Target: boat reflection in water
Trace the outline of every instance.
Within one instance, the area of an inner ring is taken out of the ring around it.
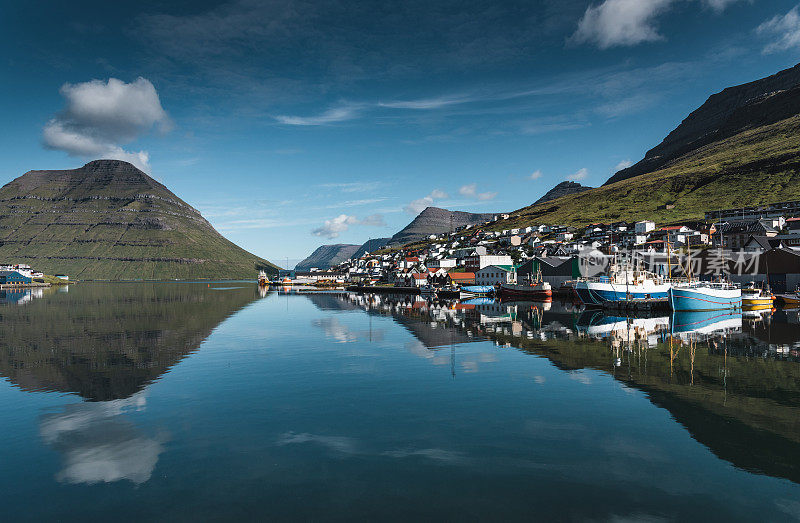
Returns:
[[[357,305],[370,314],[390,315],[404,325],[416,320],[412,332],[433,352],[447,345],[442,338],[427,344],[432,332],[446,328],[463,334],[458,342],[491,339],[500,347],[514,347],[527,353],[548,358],[557,367],[569,373],[591,368],[607,373],[631,388],[642,390],[655,405],[665,408],[699,441],[719,457],[744,470],[800,481],[800,322],[796,311],[761,311],[744,315],[738,311],[679,312],[660,316],[641,317],[607,316],[601,311],[583,310],[567,302],[496,302],[492,300],[432,303],[418,297],[342,294],[335,298],[340,304]]]

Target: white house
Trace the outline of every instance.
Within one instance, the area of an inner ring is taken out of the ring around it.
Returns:
[[[640,221],[635,223],[634,231],[637,235],[646,234],[654,230],[655,230],[655,222],[647,220],[643,220],[645,221]]]

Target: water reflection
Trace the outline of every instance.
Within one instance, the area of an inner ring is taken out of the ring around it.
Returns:
[[[70,392],[92,401],[104,401],[127,398],[139,391],[197,348],[224,319],[256,299],[256,291],[251,285],[232,287],[228,284],[195,284],[134,283],[130,284],[80,284],[71,292],[49,289],[44,300],[24,301],[25,307],[11,306],[3,307],[0,328],[0,374],[24,390]]]
[[[201,284],[93,284],[79,285],[71,293],[67,288],[27,290],[20,298],[5,296],[12,304],[2,309],[0,344],[0,374],[22,390],[75,393],[86,401],[48,410],[39,416],[39,433],[43,442],[61,455],[62,467],[55,477],[59,482],[89,484],[127,480],[137,485],[149,481],[166,441],[164,434],[147,435],[135,425],[130,415],[146,408],[145,387],[166,373],[174,365],[194,351],[224,319],[256,299],[256,291],[249,285],[241,286]],[[39,296],[47,299],[31,301]]]
[[[743,469],[800,481],[800,326],[796,310],[753,313],[726,312],[682,313],[650,317],[608,316],[599,311],[584,311],[570,303],[496,302],[489,300],[458,302],[428,302],[416,296],[361,295],[343,293],[326,295],[327,308],[333,308],[333,297],[343,310],[356,305],[368,313],[389,316],[407,328],[417,339],[417,351],[432,354],[450,344],[452,370],[457,369],[455,345],[488,339],[503,347],[512,347],[547,359],[578,381],[591,379],[579,371],[592,368],[609,374],[627,387],[645,392],[652,403],[664,408],[698,440],[718,456]],[[535,382],[545,381],[542,376],[533,376]]]
[[[143,393],[138,393],[128,398],[103,402],[69,404],[40,416],[40,434],[45,444],[62,454],[63,468],[55,477],[60,482],[89,484],[127,480],[139,485],[148,481],[159,457],[163,450],[164,436],[147,437],[130,421],[123,414],[132,410],[141,411],[145,409],[146,401]]]

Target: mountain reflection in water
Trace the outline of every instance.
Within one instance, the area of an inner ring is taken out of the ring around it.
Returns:
[[[547,302],[428,302],[418,296],[396,295],[362,295],[343,293],[336,298],[342,309],[349,310],[356,304],[369,314],[388,315],[408,329],[422,345],[433,352],[449,345],[490,339],[499,345],[546,357],[557,367],[570,373],[589,368],[606,372],[629,387],[645,391],[653,404],[665,408],[698,440],[718,456],[743,469],[800,482],[800,320],[797,309],[748,313],[720,311],[680,313],[650,317],[609,316],[601,311],[583,310],[571,303]],[[325,296],[326,307],[333,308],[332,293]],[[306,296],[313,301],[319,299],[312,294]]]

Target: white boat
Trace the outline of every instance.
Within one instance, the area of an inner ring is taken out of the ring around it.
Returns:
[[[652,299],[662,299],[667,298],[671,284],[659,276],[646,271],[629,269],[619,270],[612,268],[611,276],[579,279],[575,284],[575,292],[583,303],[588,306],[600,306],[607,302],[619,302],[631,300]]]

